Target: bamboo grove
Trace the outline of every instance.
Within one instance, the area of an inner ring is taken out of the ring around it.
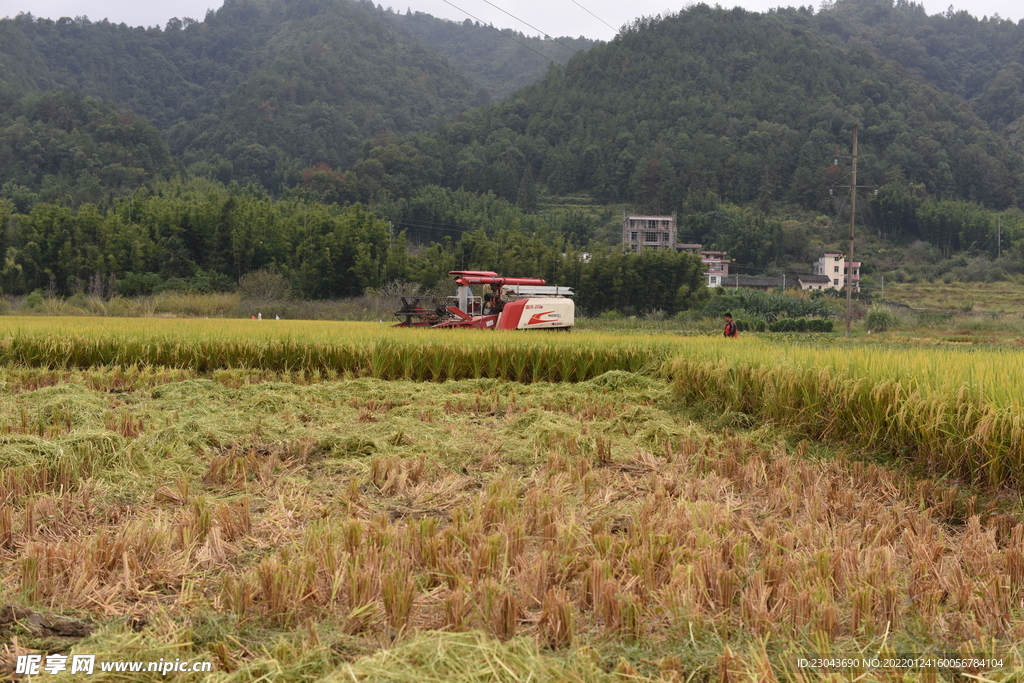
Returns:
[[[498,199],[455,192],[426,192],[410,200],[408,210],[436,221],[476,227],[453,227],[457,241],[434,234],[429,245],[411,245],[401,218],[389,223],[357,204],[343,208],[301,198],[275,199],[255,187],[231,188],[203,180],[161,182],[123,199],[71,208],[39,202],[22,214],[13,203],[0,199],[0,220],[7,228],[0,236],[0,294],[17,295],[35,291],[53,296],[81,293],[103,298],[145,295],[161,289],[202,292],[229,291],[248,273],[267,270],[283,275],[295,295],[312,300],[353,297],[388,283],[405,283],[408,290],[449,287],[447,271],[458,269],[495,269],[506,274],[528,274],[579,289],[578,305],[587,312],[658,310],[670,314],[700,305],[706,297],[699,259],[682,253],[647,253],[634,256],[601,246],[586,260],[560,231]]]

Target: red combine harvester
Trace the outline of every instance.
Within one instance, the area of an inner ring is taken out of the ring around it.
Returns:
[[[395,315],[406,319],[395,326],[404,327],[497,329],[501,330],[540,329],[568,330],[574,325],[574,302],[569,298],[573,293],[569,287],[546,286],[546,280],[535,278],[507,278],[490,271],[450,271],[450,275],[455,276],[458,287],[456,296],[444,298],[428,296],[401,296],[402,307]],[[473,285],[489,286],[491,291],[479,297],[473,295]]]

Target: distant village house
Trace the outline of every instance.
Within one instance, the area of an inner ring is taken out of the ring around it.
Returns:
[[[623,213],[623,243],[630,251],[637,252],[647,249],[676,249],[677,226],[675,213],[669,216],[629,215]]]
[[[826,288],[832,288],[832,282],[829,277],[822,275],[815,275],[798,275],[798,281],[799,287],[803,290],[822,290]]]
[[[823,288],[845,289],[847,276],[851,277],[852,288],[856,291],[860,292],[860,262],[852,262],[846,261],[844,255],[839,253],[826,253],[814,264],[814,275],[827,277],[830,281],[830,285],[827,285]]]
[[[785,277],[729,275],[730,258],[725,251],[702,250],[702,244],[677,242],[677,215],[630,215],[623,212],[622,244],[627,250],[636,253],[649,249],[672,250],[700,255],[704,268],[703,274],[707,287],[712,288],[726,286],[751,288],[765,290],[785,287]],[[844,289],[848,275],[855,290],[860,291],[860,262],[849,263],[841,253],[825,253],[813,266],[814,274],[797,276],[797,284],[802,290]]]
[[[708,288],[723,286],[725,278],[729,277],[729,266],[730,260],[726,252],[720,251],[699,251],[705,270],[704,275]]]
[[[785,282],[785,277],[732,275],[728,278],[724,286],[733,286],[740,288],[756,289],[765,291],[771,289],[783,289]]]

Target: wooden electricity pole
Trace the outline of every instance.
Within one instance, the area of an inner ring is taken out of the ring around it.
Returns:
[[[857,170],[858,146],[858,124],[853,124],[853,131],[851,199],[849,245],[846,259],[848,265],[845,266],[846,276],[846,338],[850,337],[850,331],[852,316],[852,295],[854,236],[854,229],[856,210]]]

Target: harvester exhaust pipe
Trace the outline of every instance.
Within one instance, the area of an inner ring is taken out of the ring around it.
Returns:
[[[460,285],[457,289],[457,297],[459,309],[465,312],[469,312],[469,299],[472,291],[468,285]]]

